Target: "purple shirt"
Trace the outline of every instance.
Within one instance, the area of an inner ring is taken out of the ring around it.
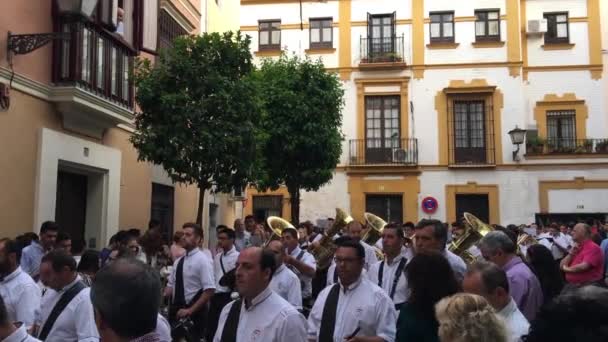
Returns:
[[[541,286],[539,281],[527,265],[522,261],[520,257],[513,257],[503,268],[507,276],[509,284],[509,292],[520,310],[526,318],[530,321],[534,319],[539,309],[543,302],[543,295]]]

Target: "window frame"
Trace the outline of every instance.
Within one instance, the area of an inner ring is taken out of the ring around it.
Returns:
[[[570,42],[569,16],[569,11],[562,11],[560,12],[544,12],[543,16],[547,21],[547,31],[544,35],[544,44],[569,44]],[[557,37],[557,26],[560,24],[566,24],[566,33],[567,33],[566,37]],[[555,34],[555,37],[550,36],[549,34],[551,31],[551,21],[550,17],[555,17],[553,21]],[[561,15],[566,15],[566,22],[557,22],[557,16]]]
[[[490,9],[475,9],[475,37],[477,42],[484,41],[501,41],[501,22],[502,22],[501,18],[500,9],[496,8]],[[498,31],[497,35],[489,35],[489,26],[490,22],[494,22],[494,21],[498,23]],[[485,30],[486,35],[477,35],[477,22],[483,22]],[[497,12],[497,19],[489,19],[488,13]],[[483,13],[486,15],[485,20],[479,20],[477,15]]]
[[[549,110],[545,112],[547,129],[546,138],[549,144],[555,147],[575,147],[577,139],[576,124],[576,109],[565,109],[563,110]],[[569,125],[570,127],[569,131],[573,134],[569,137],[563,137],[562,125],[563,127],[565,121],[570,121]],[[553,120],[555,123],[555,132],[558,136],[550,136],[551,131],[550,127]]]
[[[436,43],[455,43],[455,11],[435,11],[433,12],[429,12],[429,36],[431,44]],[[444,37],[444,23],[451,23],[452,27],[452,37]],[[439,23],[440,25],[440,37],[433,37],[432,32],[432,24]],[[451,22],[443,20],[443,16],[451,14],[452,18]],[[433,22],[431,17],[436,15],[440,16],[440,22]]]
[[[309,49],[328,48],[333,48],[333,17],[317,17],[315,18],[309,18]],[[313,28],[319,30],[319,36],[320,42],[312,42],[312,33],[313,31],[312,22],[319,22],[320,26],[317,28]],[[327,42],[324,41],[323,30],[326,28],[330,28],[330,40]],[[324,24],[329,20],[329,26],[325,28]]]
[[[278,50],[282,49],[281,48],[281,43],[282,37],[280,25],[281,25],[281,19],[269,19],[265,20],[258,20],[258,51]],[[262,32],[268,32],[268,38],[269,44],[262,44],[260,37]],[[272,44],[272,34],[275,30],[279,32],[279,40],[278,44]],[[261,29],[262,24],[269,24],[268,29]],[[272,23],[278,23],[279,27],[278,29],[272,27]]]

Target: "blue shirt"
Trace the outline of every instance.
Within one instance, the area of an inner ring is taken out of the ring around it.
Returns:
[[[27,273],[34,278],[38,276],[42,257],[46,254],[43,248],[38,242],[32,241],[32,243],[28,246],[23,249],[21,259],[20,265],[23,271]]]

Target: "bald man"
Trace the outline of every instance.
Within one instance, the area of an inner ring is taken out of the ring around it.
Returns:
[[[277,266],[277,268],[270,283],[272,290],[293,305],[297,310],[302,310],[302,299],[301,284],[298,276],[285,265],[283,261],[286,255],[281,241],[273,240],[268,245],[266,249],[270,251],[275,255],[275,259]]]

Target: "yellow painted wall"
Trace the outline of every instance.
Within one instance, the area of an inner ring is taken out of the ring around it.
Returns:
[[[207,14],[202,19],[203,30],[205,30],[205,20],[207,21],[206,26],[207,32],[216,32],[235,31],[239,29],[239,22],[240,0],[218,0],[218,3],[214,0],[202,0],[204,5],[205,1],[207,2]]]

